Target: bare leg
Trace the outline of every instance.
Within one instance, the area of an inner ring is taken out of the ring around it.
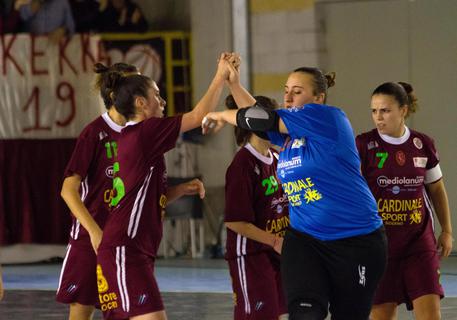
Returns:
[[[371,310],[370,319],[373,320],[396,320],[397,318],[397,304],[395,303],[385,303],[383,304],[373,305]]]
[[[418,298],[413,301],[414,313],[416,320],[441,320],[440,305],[440,297],[435,294],[428,294],[430,295],[425,295]]]
[[[156,312],[155,312],[137,316],[131,317],[130,320],[167,320],[167,318],[166,314],[164,310]]]
[[[69,320],[91,320],[93,316],[94,310],[94,306],[83,305],[78,303],[73,303],[70,305]]]

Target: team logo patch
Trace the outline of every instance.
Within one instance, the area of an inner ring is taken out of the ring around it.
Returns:
[[[280,205],[279,204],[276,208],[276,212],[279,214],[282,213],[283,209],[284,208]]]
[[[292,145],[292,149],[296,148],[300,148],[300,147],[304,146],[306,141],[305,138],[300,138],[302,139],[294,139]]]
[[[257,165],[255,165],[254,172],[258,175],[260,175],[260,170]]]
[[[423,144],[420,138],[416,137],[413,139],[413,143],[418,150],[419,148],[419,150],[423,148]]]
[[[427,157],[413,157],[414,167],[421,168],[425,168],[427,163],[428,159]]]
[[[370,141],[367,146],[368,150],[369,150],[379,147],[378,143],[376,142],[378,141]]]
[[[141,305],[145,304],[146,300],[147,302],[147,296],[148,298],[147,294],[141,294],[138,299],[138,305]]]
[[[99,293],[103,293],[107,291],[108,291],[109,287],[108,288],[108,283],[106,279],[103,274],[102,268],[101,267],[99,263],[96,268],[97,281],[98,291]]]
[[[73,293],[77,288],[77,285],[73,284],[71,285],[67,288],[67,292],[69,293]]]
[[[293,112],[297,112],[304,108],[304,104],[303,106],[295,106],[287,108],[285,110],[292,113]]]
[[[395,157],[396,161],[399,166],[403,166],[405,164],[406,160],[406,156],[404,152],[400,150],[396,152]]]
[[[113,179],[114,177],[114,173],[113,166],[110,166],[105,169],[105,173],[107,177]]]
[[[255,306],[256,311],[258,311],[263,307],[264,303],[263,301],[258,301],[256,304],[256,308]]]
[[[399,194],[401,190],[399,186],[393,186],[391,191],[392,191],[393,194]]]
[[[98,292],[98,296],[100,304],[101,311],[105,311],[119,307],[117,301],[117,296],[115,292],[108,292],[109,288],[108,283],[103,273],[101,266],[98,264],[96,268],[97,280]]]
[[[167,204],[167,199],[166,195],[162,194],[160,197],[159,202],[159,204],[161,208],[165,208]]]
[[[100,141],[104,139],[104,138],[108,136],[108,134],[106,132],[102,131],[100,132],[99,133],[99,139]]]
[[[366,267],[362,265],[358,265],[359,280],[359,284],[365,287],[366,281],[366,275],[365,277],[366,271]]]

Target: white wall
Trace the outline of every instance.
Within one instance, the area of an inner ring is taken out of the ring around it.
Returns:
[[[384,0],[375,1],[363,0],[353,1],[341,0],[293,1],[281,2],[270,0],[249,0],[251,7],[251,55],[253,87],[255,93],[273,96],[281,102],[283,83],[291,69],[305,65],[316,65],[327,71],[337,71],[336,86],[330,90],[329,102],[343,107],[351,120],[356,133],[367,130],[372,127],[368,108],[371,91],[380,83],[386,81],[408,81],[413,84],[419,99],[419,112],[410,119],[409,125],[434,137],[441,156],[441,165],[444,173],[452,210],[454,214],[453,223],[457,228],[456,210],[457,168],[453,161],[457,156],[457,53],[457,0]],[[170,21],[179,19],[175,9],[189,10],[190,24],[192,35],[194,102],[204,94],[214,72],[218,53],[224,50],[231,50],[232,45],[230,0],[178,0],[172,1],[138,0],[149,8],[146,15],[152,17],[160,12],[167,14]],[[231,129],[209,138],[206,144],[197,150],[198,166],[209,187],[219,188],[223,186],[225,170],[232,158],[235,149]],[[156,9],[156,4],[165,8]]]
[[[456,24],[457,14],[457,1],[452,0],[430,1],[423,0],[409,1],[387,1],[371,1],[320,3],[317,8],[325,30],[326,53],[322,57],[322,67],[337,72],[336,86],[330,90],[330,102],[340,106],[346,111],[357,133],[372,128],[369,106],[370,96],[376,86],[387,81],[405,81],[412,84],[418,97],[419,109],[409,122],[409,126],[433,137],[441,158],[441,165],[450,201],[453,226],[457,227],[456,213],[457,167],[454,161],[457,156],[457,32]]]
[[[219,54],[224,51],[230,50],[231,46],[231,8],[229,0],[220,0],[216,1],[208,0],[191,0],[191,9],[192,44],[193,62],[193,80],[194,86],[193,90],[194,102],[196,103],[206,91],[216,69]],[[231,161],[235,150],[233,134],[231,128],[226,128],[224,131],[212,136],[208,136],[204,145],[198,148],[198,161],[200,169],[204,177],[206,185],[209,187],[223,186],[225,182],[225,171]],[[226,91],[222,97],[225,97]],[[220,101],[222,106],[223,100]]]

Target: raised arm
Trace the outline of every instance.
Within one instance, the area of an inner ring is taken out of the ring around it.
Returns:
[[[202,121],[202,125],[203,135],[213,130],[216,132],[220,130],[226,123],[228,123],[234,126],[238,126],[246,130],[262,132],[273,131],[278,131],[285,134],[289,134],[287,128],[282,120],[276,112],[257,106],[245,108],[237,110],[226,110],[218,112],[212,112],[207,114]]]
[[[216,73],[208,89],[205,94],[196,105],[193,110],[184,114],[182,119],[181,126],[181,132],[185,132],[198,127],[201,123],[205,115],[209,112],[214,111],[220,98],[223,88],[225,80],[228,78],[228,71],[227,67],[228,63],[226,60],[228,53],[222,53],[219,59],[218,66]]]
[[[232,64],[237,63],[232,61],[228,66],[229,71],[230,71],[228,79],[228,86],[230,91],[233,96],[238,107],[241,108],[252,106],[257,102],[252,95],[244,88],[240,81],[239,72],[239,68],[237,68]]]

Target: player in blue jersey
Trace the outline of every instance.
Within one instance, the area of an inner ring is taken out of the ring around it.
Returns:
[[[326,76],[317,68],[299,68],[290,74],[285,86],[284,101],[285,109],[269,111],[256,104],[256,100],[243,88],[239,81],[238,71],[232,67],[228,81],[231,92],[238,106],[252,106],[243,109],[209,113],[202,123],[205,134],[211,127],[218,131],[226,122],[252,131],[266,133],[272,143],[281,146],[278,168],[278,177],[289,200],[290,228],[286,233],[282,251],[281,268],[284,288],[286,292],[290,320],[325,319],[329,308],[333,319],[367,320],[369,316],[373,297],[378,282],[384,271],[386,260],[386,240],[382,222],[378,215],[375,201],[360,171],[360,162],[349,120],[341,109],[326,105],[327,88],[334,84],[334,77]]]

